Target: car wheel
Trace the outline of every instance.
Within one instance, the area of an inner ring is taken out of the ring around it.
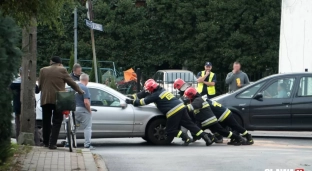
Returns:
[[[147,129],[147,136],[146,136],[150,143],[157,145],[166,145],[171,144],[172,141],[174,137],[170,138],[168,138],[165,130],[166,124],[166,120],[164,119],[157,119],[153,121],[152,121],[149,125]]]
[[[243,122],[239,115],[233,112],[232,113],[232,114],[235,119],[240,126],[244,127],[243,124]],[[231,128],[227,126],[226,125],[226,129],[229,131],[233,131],[232,128]]]

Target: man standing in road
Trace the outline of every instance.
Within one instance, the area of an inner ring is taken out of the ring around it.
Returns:
[[[204,68],[205,66],[205,70],[198,73],[197,75],[198,79],[197,78],[198,85],[197,90],[199,94],[203,96],[203,95],[207,95],[209,99],[215,97],[216,93],[215,85],[216,83],[216,77],[215,73],[211,72],[212,66],[211,62],[206,62]]]
[[[60,57],[55,56],[51,58],[50,62],[50,66],[46,67],[40,69],[39,78],[39,89],[41,92],[41,102],[43,122],[43,145],[51,149],[55,149],[57,148],[56,144],[63,119],[62,113],[55,110],[56,106],[55,107],[56,101],[56,92],[61,91],[65,91],[65,82],[70,86],[76,91],[80,94],[84,93],[76,83],[69,75],[66,69],[62,65],[62,61]],[[53,125],[51,131],[51,116]],[[53,112],[53,118],[52,115],[52,110]]]
[[[84,136],[85,140],[84,147],[90,149],[94,149],[92,145],[91,144],[91,139],[92,129],[91,131],[92,125],[92,119],[90,103],[90,94],[88,88],[86,87],[89,81],[89,76],[86,74],[81,74],[80,77],[80,83],[78,83],[79,87],[85,92],[83,95],[76,94],[75,96],[76,100],[76,109],[75,113],[76,123],[81,124],[84,130]]]
[[[226,80],[225,81],[229,86],[229,92],[233,92],[249,84],[250,84],[249,79],[247,75],[247,74],[240,70],[241,69],[241,65],[240,63],[236,61],[233,65],[233,71],[227,74]]]
[[[73,80],[75,81],[79,81],[80,76],[82,73],[82,68],[80,64],[77,63],[73,65],[73,70],[70,75]]]

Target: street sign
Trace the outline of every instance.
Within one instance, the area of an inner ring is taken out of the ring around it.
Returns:
[[[92,21],[88,20],[86,20],[86,25],[90,28],[94,30],[103,31],[103,26],[101,24],[93,23]]]

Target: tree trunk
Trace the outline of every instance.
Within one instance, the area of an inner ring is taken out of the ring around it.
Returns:
[[[37,25],[36,20],[34,17],[32,24],[27,28],[23,28],[22,46],[23,52],[22,65],[23,69],[22,73],[21,94],[21,131],[20,135],[18,139],[20,144],[25,144],[34,145],[34,135],[36,118],[35,109],[35,94],[34,94],[36,82],[36,74],[37,52]]]

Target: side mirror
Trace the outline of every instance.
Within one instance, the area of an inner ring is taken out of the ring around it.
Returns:
[[[92,113],[93,112],[97,112],[97,109],[91,108]]]
[[[124,102],[120,104],[120,106],[123,110],[124,109],[127,107],[127,103]]]
[[[260,101],[263,101],[263,94],[262,93],[258,93],[252,98]]]

